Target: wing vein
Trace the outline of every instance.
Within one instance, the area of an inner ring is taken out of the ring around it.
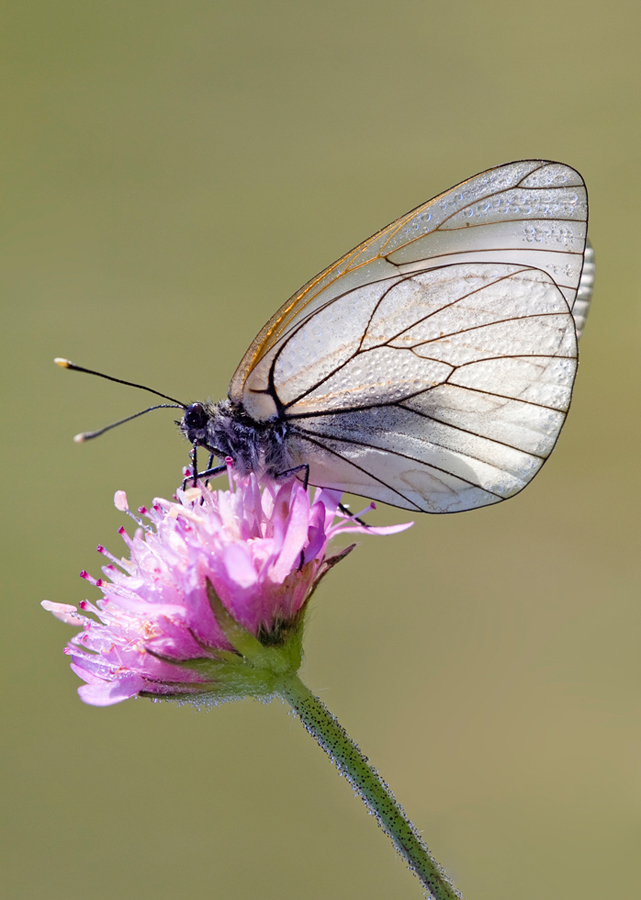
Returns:
[[[481,485],[452,472],[448,469],[434,465],[433,463],[427,463],[408,454],[401,453],[395,450],[390,450],[378,447],[352,438],[348,438],[343,435],[339,436],[325,435],[319,435],[315,432],[311,432],[299,427],[300,432],[306,436],[313,435],[317,439],[321,437],[327,437],[343,443],[377,449],[403,459],[407,459],[452,477],[456,478],[472,487],[485,491],[494,496],[500,497],[500,495]],[[358,467],[370,477],[377,478],[363,468]],[[350,464],[354,464],[351,460],[347,460]],[[386,483],[381,481],[384,484],[389,487]],[[479,460],[481,463],[486,461]]]
[[[515,450],[529,456],[544,460],[548,458],[524,449],[504,441],[481,434],[470,429],[455,425],[437,417],[404,405],[406,401],[400,401],[394,404],[399,408],[407,410],[421,417],[442,425],[465,434],[469,434],[482,440],[486,440],[492,443]],[[468,457],[479,461],[488,464],[485,460],[466,451],[463,454]],[[430,443],[449,449],[446,445],[430,438]],[[455,452],[464,452],[462,451],[452,451]]]
[[[303,429],[299,429],[305,439],[333,455],[341,459],[349,465],[360,471],[368,477],[376,481],[415,507],[417,511],[422,511],[419,506],[402,492],[393,487],[382,479],[369,472],[364,468],[325,444],[322,440],[318,440],[318,436],[312,432],[308,432]]]
[[[438,337],[430,338],[414,345],[410,349],[413,351],[418,347],[443,340],[447,338],[481,329],[512,322],[551,317],[566,316],[565,312],[558,311],[556,312],[536,313],[525,315],[514,316],[507,318],[459,329],[460,330],[442,334]],[[397,340],[404,332],[400,332],[398,335],[389,340]],[[409,331],[414,327],[413,325],[404,330]],[[567,315],[572,315],[568,306]]]

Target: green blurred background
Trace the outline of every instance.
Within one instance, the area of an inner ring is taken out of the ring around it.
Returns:
[[[421,517],[409,534],[368,541],[323,584],[308,633],[304,675],[374,761],[468,900],[637,897],[641,826],[641,609],[638,602],[639,276],[641,14],[637,2],[456,2],[121,0],[34,0],[0,7],[2,368],[3,470],[2,742],[6,753],[0,890],[6,898],[176,898],[412,898],[422,892],[347,786],[283,705],[245,701],[207,713],[139,700],[100,710],[82,705],[61,647],[73,632],[40,609],[41,598],[74,603],[88,595],[78,570],[98,571],[97,542],[121,553],[112,493],[122,487],[136,506],[172,492],[188,453],[167,412],[158,412],[80,448],[70,437],[142,408],[146,399],[136,391],[53,368],[57,354],[190,400],[221,396],[246,345],[278,305],[309,277],[376,229],[443,189],[489,166],[524,157],[556,158],[580,169],[589,186],[598,281],[571,414],[553,458],[529,489],[507,505],[450,517]],[[406,519],[397,510],[381,509],[381,523]]]

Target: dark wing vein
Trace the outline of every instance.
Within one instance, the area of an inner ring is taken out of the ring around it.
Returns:
[[[437,337],[427,339],[408,348],[413,351],[417,348],[452,337],[477,330],[511,322],[548,317],[561,316],[566,316],[566,312],[561,311],[536,313],[525,315],[513,316],[506,319],[502,319],[462,328],[454,332],[445,333]],[[405,332],[401,332],[396,336],[389,340],[396,340]],[[408,331],[416,326],[413,325],[403,331]],[[567,315],[571,315],[568,307]],[[390,343],[386,340],[385,345]]]
[[[387,402],[379,400],[371,404],[363,404],[342,408],[326,413],[315,411],[307,412],[285,413],[284,417],[288,422],[298,419],[315,418],[325,415],[337,415],[345,413],[353,413],[380,407],[386,408],[407,402],[445,384],[463,391],[470,391],[499,399],[522,403],[542,409],[565,414],[564,410],[533,401],[511,396],[499,394],[488,390],[455,384],[446,380],[428,388],[421,388],[407,395],[400,400],[395,400]],[[465,363],[455,367],[454,371],[459,368],[474,363]],[[554,359],[566,358],[575,359],[574,357],[555,357],[548,357]],[[517,359],[527,357],[512,357]],[[507,357],[499,357],[503,359]]]
[[[492,443],[506,447],[536,458],[543,460],[547,458],[528,450],[523,449],[507,442],[476,432],[468,428],[458,426],[432,415],[404,405],[406,401],[405,399],[394,404],[399,408],[413,413],[425,419],[429,420],[465,434],[469,434],[482,440],[486,440]],[[489,465],[494,465],[466,451],[463,455]],[[430,442],[437,446],[445,447],[457,453],[463,451],[456,451],[437,441],[430,438]],[[562,411],[554,410],[560,414],[563,415]]]
[[[383,343],[388,345],[389,341],[398,339],[402,334],[412,329],[445,310],[453,307],[462,301],[484,290],[512,277],[514,275],[523,271],[535,271],[534,267],[523,266],[522,268],[495,279],[479,287],[472,289],[449,303],[444,304],[433,311],[416,320],[410,325],[400,331],[389,339]],[[455,267],[452,265],[449,266],[441,266],[426,270],[431,272]],[[413,272],[403,280],[410,280],[417,275],[422,274],[426,274],[426,272]],[[513,316],[513,320],[521,318],[521,316]]]
[[[343,443],[375,449],[403,459],[407,459],[413,462],[455,478],[467,484],[472,487],[482,490],[500,499],[500,495],[493,491],[477,483],[463,477],[445,468],[437,466],[431,463],[427,463],[408,454],[401,453],[397,451],[379,447],[352,438],[348,438],[343,435],[338,436],[328,435],[322,435],[300,428],[300,432],[306,437],[311,434],[322,443],[322,437],[326,437]],[[358,465],[357,467],[370,477],[375,478],[387,487],[391,487],[390,486]],[[490,465],[486,461],[478,460],[486,465]],[[351,460],[345,460],[350,464],[355,465]],[[405,496],[399,491],[395,491],[402,496]],[[328,449],[323,443],[324,449]]]
[[[364,330],[353,358],[362,351],[363,342],[369,331],[372,321],[382,302],[397,285],[411,279],[412,276],[407,275],[389,286],[376,303],[370,315],[366,326]]]
[[[422,511],[419,506],[402,492],[393,487],[382,479],[374,475],[361,466],[325,444],[322,440],[318,440],[319,436],[300,428],[300,432],[305,440],[323,449],[323,451],[337,457],[364,474],[368,478],[377,482],[412,505],[418,511]],[[347,440],[343,442],[349,443]],[[337,439],[342,441],[342,438]]]
[[[303,326],[313,317],[347,295],[350,291],[333,298],[321,307],[308,315],[297,327],[290,332],[282,342],[270,365],[269,377],[279,408],[285,410],[299,402],[348,365],[362,352],[362,346],[374,316],[381,303],[396,286],[412,279],[422,272],[414,272],[391,284],[375,305],[356,350],[328,374],[313,384],[286,404],[281,401],[274,383],[274,372],[278,360],[290,341]],[[408,326],[386,340],[375,346],[390,346],[391,342],[398,339],[401,335],[426,321],[430,318],[482,291],[525,271],[541,271],[531,266],[522,266],[514,271],[473,289],[413,322]],[[553,313],[542,313],[512,317],[462,329],[416,344],[418,346],[477,329],[518,320],[564,314],[560,311]],[[452,268],[454,266],[439,266],[425,271]],[[563,297],[566,308],[570,314],[568,303]],[[377,283],[381,283],[389,279],[380,279]],[[441,359],[434,362],[443,362]]]
[[[379,408],[386,409],[393,407],[445,426],[463,434],[468,434],[485,441],[508,448],[543,461],[548,457],[523,449],[507,442],[499,440],[438,418],[434,416],[404,405],[405,400],[388,404],[379,404],[375,407],[369,407],[368,410]],[[497,467],[494,464],[468,451],[459,451],[431,436],[426,440],[429,444],[477,461],[485,465]],[[298,426],[303,432],[314,434],[318,437],[325,436],[329,438],[348,442],[348,439],[341,436],[324,433],[320,435],[316,432],[311,432]],[[404,456],[396,451],[374,444],[370,445],[362,441],[362,446],[368,446],[388,452],[393,453],[398,456]],[[438,468],[429,463],[415,457],[407,456],[422,464]],[[339,417],[346,411],[342,410],[334,414]],[[323,418],[326,416],[317,413],[315,418]],[[560,410],[554,410],[561,415],[565,415]],[[349,440],[353,443],[361,443],[353,439]],[[484,490],[480,485],[474,485]],[[444,469],[442,471],[449,472]]]

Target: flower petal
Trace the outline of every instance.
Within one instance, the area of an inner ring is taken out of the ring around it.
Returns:
[[[50,612],[58,619],[66,624],[77,626],[83,626],[87,619],[78,612],[77,608],[72,605],[53,602],[47,600],[43,600],[40,605],[46,610]]]
[[[78,694],[85,703],[96,706],[108,706],[116,704],[135,696],[147,686],[144,680],[136,675],[130,675],[115,681],[86,684],[78,688]]]

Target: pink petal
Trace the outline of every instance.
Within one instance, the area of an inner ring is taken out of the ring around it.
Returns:
[[[285,579],[298,564],[300,560],[300,554],[306,542],[309,524],[309,504],[306,492],[301,489],[294,492],[284,535],[282,549],[276,561],[270,568],[269,575],[275,583],[281,584]]]
[[[85,617],[79,614],[77,608],[68,604],[56,603],[51,601],[43,600],[40,605],[46,610],[50,612],[58,619],[66,624],[74,626],[83,626],[87,620]]]
[[[115,492],[114,499],[114,504],[117,509],[122,512],[125,512],[129,510],[127,498],[125,491],[120,490]]]
[[[148,684],[143,679],[136,675],[130,675],[113,682],[103,682],[99,684],[86,684],[78,688],[78,694],[85,703],[96,706],[106,706],[113,705],[136,696],[139,692],[148,688]]]
[[[304,552],[305,562],[308,562],[320,554],[327,540],[327,536],[324,529],[326,513],[324,505],[320,503],[315,503],[311,510],[309,519],[310,521],[307,538],[308,542]]]
[[[223,552],[224,562],[229,580],[237,585],[242,589],[246,589],[256,584],[257,580],[257,574],[252,563],[251,556],[246,546],[242,544],[236,543],[225,548]]]

